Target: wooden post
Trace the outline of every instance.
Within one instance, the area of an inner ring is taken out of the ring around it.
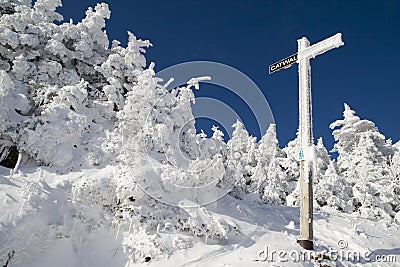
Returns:
[[[312,120],[311,89],[311,81],[310,72],[311,70],[309,58],[305,58],[300,61],[298,66],[299,78],[299,119],[300,141],[300,151],[305,152],[305,156],[309,159],[311,150],[313,145]],[[312,189],[313,177],[313,161],[303,158],[300,163],[300,186],[301,190],[300,209],[300,238],[298,242],[303,248],[313,250],[313,193]],[[304,37],[298,40],[298,54],[301,54],[302,51],[309,47],[309,41]]]
[[[300,142],[299,161],[300,159],[300,185],[301,189],[300,210],[300,237],[297,242],[305,249],[313,250],[313,189],[314,165],[314,151],[312,127],[312,109],[311,92],[310,59],[315,57],[334,48],[344,45],[341,33],[336,34],[311,46],[306,36],[298,40],[298,53],[273,64],[269,66],[269,72],[270,74],[279,70],[291,67],[294,63],[298,63],[299,73],[299,120]]]

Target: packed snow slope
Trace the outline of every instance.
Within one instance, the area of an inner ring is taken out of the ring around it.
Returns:
[[[0,166],[0,250],[0,266],[127,266],[146,265],[183,266],[226,265],[230,266],[361,265],[395,266],[399,260],[400,184],[400,143],[394,143],[381,134],[373,122],[358,117],[348,104],[344,105],[343,119],[338,119],[330,125],[335,141],[334,151],[338,153],[338,160],[332,160],[321,139],[313,146],[306,149],[307,159],[314,167],[315,242],[317,254],[306,254],[296,243],[299,233],[299,156],[300,146],[297,137],[281,149],[276,134],[276,125],[271,125],[260,141],[250,135],[241,121],[234,123],[232,136],[228,142],[223,141],[223,131],[213,126],[211,136],[196,132],[191,106],[195,101],[193,91],[206,76],[189,80],[186,85],[167,90],[170,81],[164,81],[156,76],[153,63],[147,64],[144,53],[151,44],[128,32],[129,40],[126,47],[116,40],[110,41],[104,29],[106,21],[111,15],[107,4],[99,4],[88,9],[82,21],[65,20],[56,10],[62,3],[58,0],[0,0]]]

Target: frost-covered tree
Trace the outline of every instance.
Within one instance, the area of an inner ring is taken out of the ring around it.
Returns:
[[[391,171],[392,176],[396,178],[400,178],[400,141],[399,141],[393,145],[394,152],[393,156],[390,161]]]
[[[393,154],[393,149],[392,151],[390,140],[387,141],[383,135],[379,131],[373,122],[366,120],[361,120],[349,106],[345,103],[345,109],[343,113],[345,119],[336,121],[329,126],[333,131],[333,135],[336,142],[334,146],[333,152],[338,152],[338,166],[341,172],[345,174],[346,178],[351,180],[352,178],[357,179],[357,177],[352,176],[353,172],[362,171],[356,166],[359,166],[363,160],[368,160],[375,164],[379,164],[388,163],[389,159]],[[387,173],[383,170],[376,168],[379,174],[375,174],[375,170],[372,175],[384,175]]]
[[[334,161],[330,161],[328,166],[324,173],[320,176],[319,181],[315,184],[314,189],[314,199],[316,207],[329,207],[339,211],[350,212],[352,211],[352,207],[349,203],[351,196],[351,189],[348,185],[345,179],[342,178],[340,174]]]
[[[287,145],[282,149],[286,155],[286,160],[284,161],[285,165],[285,169],[288,174],[291,178],[293,186],[292,187],[293,189],[290,193],[289,191],[286,200],[286,205],[291,206],[299,206],[300,202],[300,187],[299,183],[300,171],[299,153],[300,149],[300,145],[299,138],[297,132],[297,137],[293,140],[289,141]]]
[[[256,138],[249,135],[242,122],[238,120],[231,126],[234,128],[231,139],[227,143],[226,171],[220,184],[220,188],[233,188],[230,192],[231,195],[237,198],[242,199],[247,193],[252,192],[251,178],[254,173],[257,164],[255,156],[257,147]]]
[[[237,121],[233,126],[235,128],[231,139],[227,144],[227,150],[226,171],[221,182],[222,185],[234,185],[230,194],[240,199],[244,198],[249,194],[255,193],[260,201],[265,203],[276,204],[286,204],[286,197],[295,189],[298,178],[296,174],[297,165],[296,161],[288,157],[284,151],[280,149],[276,134],[276,126],[272,123],[266,132],[259,142],[255,144],[255,139],[249,135],[241,122]]]
[[[331,160],[327,150],[324,145],[322,138],[319,138],[315,147],[315,162],[316,160],[314,180],[313,182],[314,186],[313,188],[315,207],[330,207],[340,211],[347,211],[348,213],[350,207],[348,203],[351,195],[351,189],[345,179],[343,178],[338,170],[336,162]]]
[[[107,81],[109,83],[102,88],[105,95],[113,104],[113,109],[118,110],[124,106],[125,94],[129,91],[131,91],[133,86],[138,82],[138,76],[140,75],[141,69],[146,65],[146,61],[143,55],[145,48],[151,46],[150,42],[139,40],[130,32],[128,32],[129,37],[128,40],[128,44],[126,48],[120,46],[119,42],[115,40],[112,43],[111,53],[108,55],[107,59],[98,66],[95,66],[95,70],[101,73]]]
[[[393,145],[394,154],[390,159],[389,165],[390,175],[390,181],[388,186],[383,188],[385,196],[389,196],[389,204],[392,210],[391,215],[399,221],[400,215],[400,142]]]
[[[333,135],[336,142],[333,151],[339,154],[337,163],[340,172],[343,177],[353,188],[352,204],[353,210],[358,212],[363,216],[371,218],[386,216],[387,213],[393,216],[391,208],[389,204],[394,195],[385,193],[387,188],[391,182],[389,163],[393,153],[393,149],[390,140],[385,139],[373,122],[360,119],[349,106],[345,103],[344,119],[336,121],[329,126],[333,131]]]
[[[259,142],[256,152],[256,158],[257,164],[250,182],[251,190],[258,193],[263,203],[278,204],[285,204],[288,188],[288,176],[286,171],[282,164],[286,156],[280,148],[276,134],[276,124],[271,124],[264,135]]]
[[[316,159],[315,171],[314,184],[318,183],[322,175],[324,175],[328,168],[330,164],[330,157],[328,152],[324,145],[322,137],[321,137],[319,138],[318,139],[317,144],[315,147],[315,161]]]
[[[30,1],[14,1],[0,6],[8,12],[2,12],[0,19],[0,69],[6,72],[12,82],[15,94],[25,99],[24,109],[13,107],[11,102],[7,102],[10,110],[14,109],[20,116],[10,117],[10,121],[1,132],[2,140],[9,140],[24,154],[43,164],[63,166],[67,164],[75,157],[87,151],[85,158],[92,164],[98,164],[100,150],[101,136],[107,128],[113,125],[105,123],[109,120],[109,107],[108,100],[95,92],[104,92],[103,88],[107,83],[105,77],[99,72],[95,70],[95,66],[102,63],[110,52],[108,48],[108,39],[103,29],[105,25],[105,20],[111,15],[106,4],[98,4],[95,9],[89,8],[84,19],[75,25],[72,21],[58,25],[53,22],[64,18],[56,12],[56,8],[62,5],[60,0],[37,0],[32,5]]]
[[[182,204],[185,200],[194,204],[206,204],[217,199],[218,195],[216,184],[220,181],[225,171],[224,160],[225,150],[220,131],[214,127],[214,137],[210,139],[203,134],[195,135],[194,120],[190,105],[195,99],[191,88],[197,84],[190,80],[187,86],[167,91],[164,85],[159,85],[160,79],[156,77],[153,68],[155,64],[151,64],[149,68],[140,72],[132,89],[127,95],[122,108],[117,114],[117,127],[109,137],[107,148],[120,159],[118,163],[119,172],[116,192],[120,201],[118,205],[119,222],[124,233],[124,246],[132,252],[131,256],[134,261],[148,253],[154,255],[166,253],[166,248],[159,244],[160,240],[151,238],[149,233],[154,233],[160,228],[170,227],[182,231],[189,231],[196,235],[208,238],[226,238],[230,230],[230,226],[221,220],[217,220],[205,210],[199,210],[195,208],[184,208]],[[143,238],[151,239],[147,244],[140,244]],[[199,217],[198,213],[204,214]]]

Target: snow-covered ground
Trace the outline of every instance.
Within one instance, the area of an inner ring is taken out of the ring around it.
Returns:
[[[320,211],[315,212],[314,232],[315,236],[315,252],[307,252],[295,243],[299,233],[299,209],[294,207],[276,206],[261,204],[251,199],[243,201],[226,196],[213,205],[207,207],[208,212],[220,217],[237,228],[226,241],[218,241],[197,237],[170,229],[166,224],[155,234],[163,237],[164,242],[178,243],[179,248],[167,257],[157,257],[145,263],[135,263],[139,266],[320,266],[318,253],[322,252],[332,258],[321,261],[329,266],[400,266],[400,227],[396,224],[387,224],[382,221],[373,221],[338,212]],[[21,168],[10,180],[8,168],[0,168],[0,238],[1,242],[0,251],[3,255],[15,251],[9,262],[8,267],[35,266],[39,267],[56,266],[125,266],[128,260],[124,253],[117,225],[102,225],[88,229],[87,224],[77,223],[73,210],[77,208],[69,196],[74,184],[97,179],[111,179],[115,172],[114,167],[109,166],[104,168],[95,168],[65,173],[49,168]],[[2,259],[0,263],[4,265],[6,259]],[[93,205],[94,213],[97,207]]]

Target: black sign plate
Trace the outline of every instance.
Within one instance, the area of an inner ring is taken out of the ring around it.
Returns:
[[[273,73],[274,72],[279,71],[279,70],[288,68],[297,62],[297,54],[294,54],[284,59],[269,66],[269,74]]]

